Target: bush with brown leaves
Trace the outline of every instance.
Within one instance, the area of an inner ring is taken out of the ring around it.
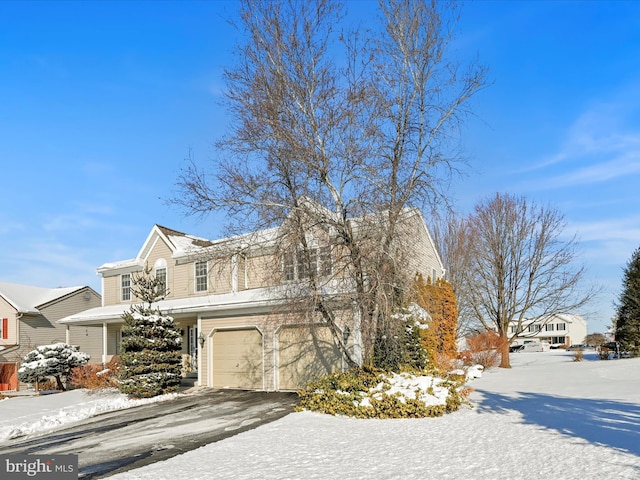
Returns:
[[[79,367],[74,368],[71,372],[70,380],[72,385],[76,388],[99,389],[112,388],[117,387],[117,375],[119,367],[119,360],[115,357],[107,364],[106,368],[99,364],[89,364]]]

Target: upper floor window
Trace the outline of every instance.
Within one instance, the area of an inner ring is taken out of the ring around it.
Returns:
[[[331,248],[327,246],[325,247],[316,247],[308,250],[308,260],[305,256],[305,254],[302,250],[298,250],[294,253],[288,253],[284,255],[283,264],[284,281],[302,280],[312,276],[317,277],[322,277],[332,275],[332,267]]]
[[[121,301],[131,301],[131,274],[122,274],[120,278],[121,282]]]
[[[167,271],[166,262],[163,258],[156,260],[154,267],[155,277],[158,282],[158,289],[164,294],[166,294],[167,284]]]
[[[548,331],[553,331],[554,329],[554,324],[546,324],[545,326],[545,330]]]
[[[531,324],[530,326],[529,324],[528,331],[531,332],[538,332],[541,330],[541,326],[538,324]]]
[[[558,331],[562,330],[566,330],[566,324],[564,323],[558,323],[556,326]]]
[[[208,261],[199,261],[195,263],[195,292],[203,292],[208,291]]]

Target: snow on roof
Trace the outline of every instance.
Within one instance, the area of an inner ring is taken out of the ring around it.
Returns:
[[[38,308],[45,304],[58,299],[83,288],[85,286],[51,288],[47,288],[0,282],[0,295],[20,313],[39,313]]]
[[[217,294],[195,297],[190,297],[166,300],[162,300],[152,305],[168,315],[187,314],[197,312],[225,310],[232,310],[261,307],[277,303],[279,296],[273,294],[278,288],[269,287],[243,291],[235,293]],[[109,323],[122,321],[122,315],[131,308],[132,304],[117,304],[89,309],[58,320],[62,324],[81,324],[85,325],[105,322]]]

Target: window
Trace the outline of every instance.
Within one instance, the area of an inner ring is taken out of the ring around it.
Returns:
[[[326,246],[319,249],[319,262],[320,260],[319,271],[321,276],[330,276],[332,273],[332,262],[331,247]]]
[[[195,288],[196,292],[204,292],[208,291],[208,261],[200,261],[195,263]]]
[[[554,329],[554,324],[546,324],[545,326],[545,330],[548,331],[553,331]]]
[[[528,330],[530,332],[538,332],[541,330],[541,326],[537,324],[531,324],[533,325],[529,325]]]
[[[332,273],[332,266],[331,247],[309,248],[308,255],[309,255],[308,262],[303,251],[298,250],[294,253],[286,253],[283,258],[283,272],[285,281],[293,281],[308,278],[313,274],[313,276],[330,276]]]
[[[158,282],[158,292],[164,295],[166,294],[167,284],[167,271],[166,262],[163,258],[159,258],[154,264],[155,278]]]
[[[510,327],[510,333],[512,334],[516,333],[517,329],[517,326],[513,325],[511,326]]]
[[[289,253],[284,255],[283,263],[284,277],[285,281],[291,281],[295,280],[295,268],[294,255],[291,253]]]
[[[556,326],[556,330],[560,331],[562,330],[566,330],[566,324],[564,323],[558,323]]]
[[[121,274],[121,301],[131,301],[131,274]]]

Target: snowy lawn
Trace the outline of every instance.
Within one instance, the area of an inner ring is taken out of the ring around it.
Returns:
[[[431,479],[515,479],[528,478],[566,480],[592,478],[640,479],[640,359],[600,361],[587,352],[585,362],[575,363],[571,354],[563,351],[512,354],[512,370],[493,369],[468,384],[477,390],[471,396],[474,407],[436,418],[392,420],[359,420],[307,412],[295,413],[274,422],[159,463],[110,477],[114,480],[248,479],[328,479],[332,478]],[[10,414],[18,424],[21,416],[19,405],[30,399],[11,399],[0,403],[3,429],[11,423],[3,413],[15,401],[15,408]],[[53,396],[79,402],[78,410],[85,410],[86,392],[70,392]],[[48,397],[37,397],[30,408],[35,411],[37,401],[47,401]],[[64,409],[70,413],[74,408],[68,403]],[[56,417],[55,409],[46,415]]]

